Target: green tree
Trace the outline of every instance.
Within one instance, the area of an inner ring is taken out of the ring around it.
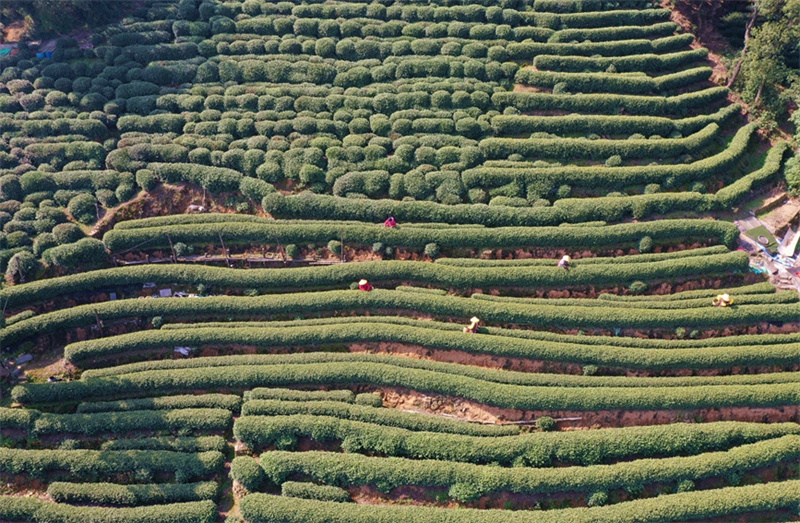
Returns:
[[[745,34],[745,43],[739,63],[734,70],[729,84],[739,90],[743,98],[762,119],[766,123],[773,125],[786,115],[789,103],[792,98],[797,99],[797,92],[800,87],[798,72],[800,56],[800,0],[755,0],[754,5],[754,15],[749,26],[753,28]]]
[[[0,23],[6,24],[27,18],[34,20],[34,31],[39,34],[64,34],[80,27],[96,27],[107,23],[118,16],[124,10],[135,6],[136,2],[129,0],[123,0],[100,2],[93,0],[3,0],[0,4]]]

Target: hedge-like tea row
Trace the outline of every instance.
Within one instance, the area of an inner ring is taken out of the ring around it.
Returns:
[[[85,503],[108,505],[147,505],[209,500],[214,500],[218,494],[219,487],[215,481],[174,484],[121,485],[112,483],[79,483],[53,482],[47,487],[47,492],[57,503]]]
[[[589,465],[656,456],[663,457],[696,454],[727,449],[731,447],[800,432],[800,426],[793,424],[755,424],[731,422],[696,424],[678,424],[556,433],[538,433],[488,438],[443,433],[419,432],[327,416],[292,415],[288,416],[244,416],[236,420],[233,433],[252,450],[274,445],[287,450],[285,443],[287,436],[295,441],[303,437],[323,443],[340,441],[345,451],[418,459],[430,459],[471,463],[542,467],[553,466],[554,462],[575,465]]]
[[[333,311],[349,310],[353,312],[381,310],[386,311],[424,313],[440,317],[468,318],[477,314],[487,324],[515,324],[550,329],[554,327],[596,328],[671,329],[679,327],[699,327],[708,328],[765,322],[794,322],[799,309],[798,304],[748,305],[718,309],[638,310],[592,307],[576,307],[571,310],[558,305],[539,305],[531,306],[514,303],[500,303],[458,297],[375,289],[368,293],[357,291],[327,291],[253,297],[211,297],[196,299],[123,300],[76,306],[72,308],[39,315],[6,327],[0,339],[7,345],[44,333],[83,326],[101,320],[148,316],[166,316],[169,321],[182,318],[211,319],[223,317],[247,319],[257,316],[296,314],[329,314]]]
[[[636,199],[651,198],[655,203],[664,198],[669,206],[673,202],[665,199],[671,194],[657,194],[634,197],[558,200],[555,207],[519,207],[491,206],[483,204],[466,204],[448,205],[426,201],[399,201],[387,199],[374,200],[352,199],[303,192],[293,196],[286,196],[276,193],[267,196],[261,201],[265,211],[278,218],[339,219],[377,222],[385,220],[387,216],[394,216],[399,222],[415,222],[426,221],[459,224],[480,224],[492,227],[517,225],[532,226],[551,226],[567,222],[583,222],[607,219],[614,221],[621,219],[624,215],[618,208],[606,213],[602,207],[614,201],[622,201],[627,211]],[[703,228],[717,227],[721,229],[715,241],[728,245],[738,236],[727,222],[701,220],[707,223]],[[599,246],[598,240],[606,240],[605,233],[591,227],[595,241],[588,246]],[[676,224],[672,219],[635,224],[644,227],[653,227],[664,222]],[[685,237],[680,225],[673,229],[675,239]],[[682,220],[684,227],[697,227],[698,221]],[[550,245],[568,246],[560,241],[550,238]],[[506,176],[509,184],[518,175]],[[502,185],[496,177],[491,186]],[[706,195],[689,192],[703,200]],[[691,210],[699,210],[694,201]],[[571,234],[580,228],[569,228]],[[493,176],[497,176],[501,172],[493,172]],[[592,168],[582,167],[586,172]],[[540,171],[536,176],[543,176]]]
[[[266,436],[260,436],[259,420],[271,419],[266,417],[290,416],[315,417],[322,416],[379,426],[387,429],[393,427],[409,431],[420,431],[463,435],[477,438],[506,436],[519,434],[519,428],[514,426],[485,425],[402,411],[358,405],[352,405],[331,401],[304,401],[250,400],[244,404],[243,419],[253,419],[253,422],[247,422],[235,429],[237,440],[255,443],[254,447],[269,441]]]
[[[554,158],[560,160],[579,158],[596,160],[604,159],[616,154],[624,158],[655,158],[674,157],[692,153],[707,146],[718,135],[719,127],[716,123],[711,123],[696,133],[684,138],[654,140],[642,139],[612,140],[591,140],[584,138],[488,138],[481,141],[479,147],[489,159],[506,158],[513,154],[520,154],[525,157]]]
[[[619,347],[678,349],[730,346],[759,345],[777,345],[800,342],[800,333],[783,334],[739,335],[699,339],[665,339],[594,335],[590,336],[561,334],[557,333],[519,329],[508,329],[480,326],[478,333],[489,334],[535,340],[540,340],[587,345],[605,345]],[[452,332],[462,330],[463,324],[441,322],[432,320],[418,320],[411,318],[392,316],[350,316],[346,317],[314,318],[305,320],[180,323],[165,324],[161,330],[196,328],[234,329],[239,328],[273,328],[347,324],[354,323],[371,323],[415,326]],[[749,292],[748,287],[706,290],[708,300],[721,293],[733,294],[733,296],[745,296]],[[123,370],[128,366],[120,366],[110,369],[86,370],[84,375],[88,377],[111,372],[118,374],[128,372]],[[682,300],[655,300],[640,300],[644,303],[678,301]],[[653,298],[665,298],[671,295],[660,295]],[[617,300],[624,303],[628,300]]]
[[[555,32],[548,39],[549,42],[567,42],[589,40],[594,42],[616,40],[650,38],[657,38],[673,34],[679,26],[673,22],[670,21],[666,22],[662,22],[651,25],[635,25],[621,26],[614,24],[608,27],[590,28],[581,29],[577,28],[569,29],[562,29]],[[564,2],[558,2],[563,6]]]
[[[343,226],[351,242],[359,241],[369,245],[375,240],[411,245],[421,248],[430,243],[453,248],[486,244],[499,244],[503,246],[518,246],[522,243],[540,247],[585,249],[590,248],[608,249],[621,245],[635,246],[643,237],[648,236],[658,245],[702,241],[714,244],[727,244],[735,240],[737,228],[731,223],[706,220],[659,220],[661,221],[587,228],[567,227],[484,229],[479,227],[427,229],[419,227],[401,226],[393,230],[366,224],[332,226],[310,222],[285,225],[282,242],[286,242],[288,233],[322,242],[338,238]],[[0,290],[0,297],[11,309],[68,294],[102,290],[145,282],[219,285],[229,288],[263,288],[264,276],[257,271],[238,271],[211,267],[167,266],[145,265],[92,271],[79,274],[35,281]],[[268,223],[243,224],[234,219],[227,224],[226,228],[234,234],[246,227],[262,231],[276,232]],[[119,228],[107,233],[107,237],[113,233],[120,241],[132,234],[143,238],[148,236],[133,228]],[[204,234],[216,228],[214,223],[199,222],[189,230],[200,230]],[[343,266],[329,271],[346,271],[351,270]],[[262,243],[264,238],[259,239],[254,236],[250,241]],[[157,230],[170,231],[172,226],[165,226]],[[318,269],[308,274],[326,274]],[[609,258],[601,258],[611,263],[618,263]],[[478,205],[491,212],[494,208]],[[643,261],[652,261],[657,258],[642,258]],[[576,260],[576,264],[581,265],[588,262]],[[425,268],[429,271],[437,272],[437,268]],[[296,274],[290,271],[274,274]],[[374,264],[378,269],[384,265]],[[355,281],[364,276],[357,275]]]
[[[729,208],[738,202],[754,188],[757,184],[761,184],[780,173],[783,163],[783,159],[787,152],[791,150],[788,142],[783,141],[774,145],[769,151],[762,167],[740,178],[731,184],[720,189],[714,196],[718,209],[723,210]]]
[[[525,410],[597,410],[608,409],[643,410],[656,409],[661,410],[715,408],[743,406],[766,407],[798,404],[800,396],[796,383],[715,385],[690,385],[679,387],[650,386],[646,387],[566,387],[509,385],[463,375],[476,371],[469,369],[453,369],[462,375],[369,362],[347,363],[318,363],[233,366],[159,370],[62,383],[18,385],[12,391],[13,400],[26,404],[35,404],[119,395],[142,394],[160,394],[166,391],[185,389],[243,388],[285,386],[331,386],[346,387],[367,384],[377,387],[405,387],[417,391],[456,396],[498,407]],[[545,375],[544,380],[553,381]]]
[[[65,358],[73,364],[87,367],[96,366],[93,359],[158,350],[169,353],[176,346],[216,347],[229,345],[247,347],[288,349],[308,346],[321,347],[357,343],[396,343],[441,350],[559,362],[589,364],[630,369],[683,369],[728,368],[736,366],[771,365],[791,365],[800,359],[800,344],[773,345],[767,355],[763,346],[712,347],[699,349],[643,349],[602,346],[584,347],[577,344],[567,344],[507,337],[466,334],[401,325],[366,323],[348,323],[305,327],[220,329],[214,328],[196,328],[144,331],[75,343],[65,347]],[[651,309],[612,309],[607,301],[604,306],[610,314],[643,314]],[[710,308],[711,304],[707,300],[701,314]]]
[[[41,414],[39,411],[27,409],[15,409],[0,407],[0,431],[7,430],[23,430],[27,431],[31,429],[35,421]]]
[[[171,409],[197,409],[201,408],[212,409],[223,409],[238,413],[243,399],[237,395],[215,394],[204,394],[202,395],[189,395],[169,396],[154,398],[129,399],[116,401],[92,402],[81,403],[77,409],[77,413],[91,413],[121,411],[158,410]]]
[[[158,437],[126,439],[117,439],[104,442],[101,446],[102,450],[118,451],[127,450],[164,450],[178,452],[194,453],[210,451],[224,452],[227,447],[227,441],[221,436],[202,436],[200,437]]]
[[[350,291],[305,292],[272,296],[244,297],[217,296],[194,300],[163,299],[159,300],[123,300],[83,305],[31,317],[8,326],[2,333],[2,342],[9,344],[46,332],[77,327],[102,320],[140,316],[169,316],[171,320],[192,316],[196,318],[211,319],[226,315],[246,319],[256,315],[303,313],[317,314],[345,308],[357,311],[375,309],[424,312],[439,316],[468,317],[480,313],[487,323],[517,323],[526,325],[545,326],[549,325],[612,328],[673,328],[681,326],[698,326],[713,327],[750,321],[794,321],[790,314],[797,309],[791,305],[774,307],[772,318],[768,316],[765,306],[753,305],[731,308],[702,315],[697,311],[686,310],[664,311],[640,311],[635,315],[629,313],[613,316],[595,308],[577,308],[573,311],[566,311],[563,307],[550,305],[527,306],[516,304],[495,304],[451,296],[403,292],[376,289],[369,294]]]
[[[568,521],[572,523],[631,523],[712,519],[716,517],[728,518],[741,513],[769,513],[781,510],[794,510],[799,500],[800,480],[787,481],[674,494],[626,502],[605,507],[573,508],[549,511],[517,511],[466,509],[460,510],[414,506],[348,504],[296,499],[259,493],[246,496],[240,505],[243,516],[251,523],[271,523],[278,520],[287,523],[315,523],[319,521],[329,521],[355,523],[383,523],[393,521],[413,521],[417,523],[549,523],[555,521]]]
[[[343,502],[347,502],[351,501],[349,492],[341,488],[324,485],[319,485],[308,482],[302,482],[286,481],[281,486],[281,493],[283,496],[296,498],[311,499],[322,501]]]
[[[655,39],[641,38],[619,38],[573,43],[555,41],[541,42],[529,38],[513,41],[525,28],[509,31],[489,25],[456,26],[448,36],[444,31],[434,36],[413,34],[423,32],[431,25],[411,23],[401,30],[403,35],[388,36],[376,45],[374,37],[355,34],[342,39],[346,44],[336,45],[327,37],[317,38],[313,35],[305,35],[300,48],[295,46],[294,52],[286,52],[286,44],[275,49],[271,43],[274,39],[265,39],[257,33],[263,28],[265,20],[250,19],[239,24],[258,24],[246,29],[255,33],[238,35],[235,39],[219,35],[214,37],[214,44],[204,43],[211,50],[213,45],[217,54],[213,62],[223,62],[230,57],[250,63],[261,59],[301,63],[313,56],[328,60],[309,77],[302,68],[298,68],[305,78],[317,80],[319,85],[328,84],[344,86],[336,77],[365,59],[380,59],[384,65],[419,56],[431,56],[466,57],[474,59],[486,58],[498,62],[531,60],[538,55],[622,56],[639,54],[650,55],[677,51],[692,43],[695,37],[690,34],[664,36]],[[248,82],[271,81],[286,77],[285,71],[256,68],[261,74],[255,74],[242,63],[242,79]],[[391,80],[396,77],[391,73],[380,76],[380,80]],[[233,77],[233,73],[223,67],[224,79]],[[316,19],[308,19],[306,23],[317,23]]]
[[[480,380],[514,385],[564,387],[665,387],[776,384],[797,382],[798,372],[782,372],[720,376],[658,377],[590,376],[505,371],[396,356],[356,353],[329,353],[313,352],[275,355],[249,355],[196,358],[185,360],[158,360],[122,365],[110,368],[84,371],[81,381],[90,381],[96,378],[113,377],[152,371],[175,369],[190,369],[239,366],[263,366],[293,364],[338,363],[379,363],[402,369],[419,369],[448,374],[471,377]],[[592,337],[580,336],[585,340]]]
[[[224,457],[220,452],[211,451],[194,454],[166,451],[131,450],[126,451],[64,450],[33,450],[0,448],[0,470],[7,474],[23,474],[36,477],[42,477],[49,472],[61,471],[68,472],[72,479],[80,479],[89,480],[121,473],[132,473],[142,468],[154,472],[165,472],[177,474],[187,479],[205,476],[217,472],[224,464]]]
[[[61,431],[88,434],[96,434],[100,432],[127,432],[133,430],[151,430],[200,428],[221,430],[227,428],[231,421],[230,413],[226,414],[220,409],[205,409],[195,408],[150,414],[135,410],[118,414],[104,412],[100,415],[86,415],[87,410],[80,409],[85,405],[96,406],[101,409],[110,409],[121,405],[136,407],[150,406],[154,403],[161,403],[162,398],[144,399],[113,402],[84,403],[79,406],[79,414],[53,414],[30,410],[0,408],[0,429],[20,429],[41,435],[56,433]],[[181,450],[185,452],[195,452],[199,450],[216,450],[216,447],[206,448],[204,444],[199,447],[191,446],[192,450]],[[200,414],[208,416],[203,420],[194,420],[194,416]],[[165,405],[160,408],[176,408],[177,405]],[[236,411],[241,401],[238,396],[231,396],[239,400],[236,404]],[[164,447],[164,450],[178,450]],[[206,396],[223,396],[210,394]],[[156,446],[151,449],[162,449]]]
[[[2,334],[5,343],[12,343],[44,332],[80,326],[97,321],[96,312],[101,319],[147,316],[169,315],[175,319],[193,316],[204,318],[217,318],[223,315],[218,306],[239,317],[296,312],[305,312],[301,307],[316,295],[322,298],[309,309],[324,313],[337,304],[357,310],[368,308],[373,304],[381,308],[422,311],[449,316],[469,315],[468,308],[476,307],[486,311],[486,321],[508,323],[497,307],[487,304],[475,305],[473,300],[427,293],[436,301],[425,302],[421,293],[375,290],[379,293],[362,295],[344,291],[333,291],[322,294],[299,293],[283,295],[272,300],[265,296],[253,298],[219,296],[187,301],[171,300],[154,301],[124,300],[83,305],[30,317],[8,325]],[[472,268],[468,269],[416,262],[417,268],[408,278],[428,283],[466,287],[477,282],[487,286],[568,285],[574,282],[583,285],[612,282],[610,275],[618,275],[621,281],[631,281],[649,274],[658,279],[652,271],[635,274],[636,264],[588,265],[579,266],[569,272],[548,267]],[[762,321],[792,321],[786,316],[767,318],[756,304],[718,312],[706,319],[689,311],[683,316],[660,316],[654,311],[647,317],[655,322],[651,326],[627,314],[615,319],[584,307],[579,309],[580,315],[566,310],[556,303],[569,304],[574,302],[556,302],[538,300],[527,302],[538,307],[513,308],[519,313],[515,320],[530,325],[542,325],[541,320],[547,318],[564,325],[663,328],[692,325],[721,325],[726,317],[736,324],[748,317]],[[650,268],[661,268],[670,277],[680,277],[692,270],[711,276],[724,272],[746,270],[746,256],[735,252],[728,254],[652,263]],[[334,282],[344,285],[366,275],[374,282],[384,281],[381,276],[395,278],[402,274],[391,274],[383,270],[382,262],[376,262],[379,273],[361,270],[354,263],[312,270],[336,274],[336,279],[319,278],[318,286],[332,286]],[[178,271],[142,271],[159,274],[168,282],[209,283],[208,279],[193,279],[191,275],[225,270],[211,267],[188,267],[182,278],[172,279],[168,276]],[[298,287],[314,288],[313,280],[304,284],[301,280],[277,282],[273,289]],[[782,294],[775,297],[754,301],[784,302],[793,301],[790,294]],[[415,262],[394,262],[387,264],[403,268],[402,264]],[[298,278],[309,269],[296,269]],[[237,280],[236,287],[248,287]],[[244,275],[256,277],[254,270]],[[596,325],[586,324],[596,317]],[[470,283],[468,277],[472,272],[475,276]],[[442,272],[449,273],[450,278],[444,278]]]
[[[570,267],[575,267],[581,265],[643,263],[690,258],[697,256],[705,257],[710,255],[723,254],[729,252],[725,246],[715,245],[716,246],[679,250],[668,252],[628,255],[609,257],[600,256],[596,257],[575,258],[570,261]],[[557,265],[557,260],[553,258],[518,258],[514,259],[476,258],[445,258],[437,258],[434,263],[452,266],[463,267],[509,267],[550,266]],[[761,284],[754,284],[761,286],[763,292],[768,289],[772,289],[768,292],[774,292],[774,287],[765,282]],[[646,295],[641,298],[648,298],[652,295]]]
[[[514,135],[537,132],[545,132],[557,134],[590,133],[613,135],[629,135],[633,133],[652,135],[668,136],[676,131],[683,133],[694,133],[712,123],[720,124],[742,109],[738,104],[732,104],[721,109],[714,113],[676,120],[662,117],[639,116],[577,115],[552,116],[504,115],[493,116],[491,123],[495,135]]]
[[[565,183],[583,187],[612,188],[623,188],[633,185],[645,183],[661,183],[667,179],[673,179],[677,184],[693,180],[702,180],[725,173],[734,167],[746,151],[751,138],[756,129],[755,125],[751,124],[739,129],[727,148],[719,153],[688,164],[611,167],[595,166],[535,168],[478,167],[464,171],[462,175],[463,183],[468,187],[491,187],[500,186],[516,181],[526,184],[543,183],[552,187]],[[561,199],[556,201],[554,209],[550,209],[551,214],[560,214],[567,221],[581,221],[576,219],[577,212],[570,214],[568,209],[558,209],[567,202],[573,202],[586,207],[587,201],[579,199]],[[648,196],[663,199],[679,197],[684,193],[648,195]],[[631,197],[620,197],[613,200],[630,201]],[[601,199],[592,199],[588,203],[596,202]],[[275,198],[268,198],[269,202]],[[778,158],[782,157],[782,151]]]
[[[579,13],[559,14],[557,18],[563,29],[605,27],[620,25],[645,25],[668,21],[671,13],[670,9],[631,9],[629,10],[609,10]],[[524,18],[530,18],[537,19],[537,14],[529,11],[524,11],[519,14]]]
[[[683,111],[692,109],[705,108],[727,97],[728,89],[721,87],[712,87],[699,91],[695,91],[670,97],[658,96],[646,96],[619,94],[566,94],[556,95],[549,93],[517,92],[498,92],[492,95],[492,103],[499,108],[514,107],[523,112],[550,110],[557,110],[598,114],[619,114],[620,109],[624,109],[628,114],[657,116],[679,114]]]
[[[699,67],[655,77],[644,75],[629,76],[612,73],[582,73],[539,71],[529,66],[518,70],[515,79],[517,83],[542,87],[551,88],[560,83],[564,83],[566,91],[573,91],[583,93],[600,93],[638,95],[646,95],[685,87],[695,83],[708,80],[712,73],[712,69],[708,67]]]
[[[307,401],[332,401],[348,403],[353,403],[355,400],[355,394],[349,390],[332,390],[306,391],[290,389],[264,388],[255,388],[248,392],[246,397],[246,401],[257,400]]]
[[[356,200],[304,193],[287,198],[279,194],[268,195],[262,202],[265,209],[275,216],[286,217],[336,217],[343,219],[378,220],[382,216],[391,215],[403,220],[416,221],[428,219],[456,223],[481,223],[487,225],[525,224],[530,225],[550,225],[566,222],[586,222],[594,220],[617,221],[629,216],[639,220],[655,213],[667,213],[675,211],[687,211],[691,212],[728,209],[746,195],[755,181],[765,180],[777,174],[788,146],[779,144],[768,152],[765,166],[733,184],[718,197],[694,192],[650,194],[636,196],[557,200],[553,207],[540,207],[528,208],[473,205],[447,205],[431,202],[380,200]],[[686,165],[609,168],[585,167],[578,170],[567,168],[567,173],[576,179],[565,179],[563,168],[512,170],[505,168],[482,168],[465,171],[462,176],[464,183],[482,186],[497,186],[516,181],[535,184],[542,183],[552,188],[565,181],[588,187],[598,183],[608,188],[617,183],[621,189],[631,184],[670,180],[681,183],[727,172],[736,164],[746,148],[755,127],[751,124],[740,129],[728,149],[713,157]]]
[[[536,287],[541,288],[596,285],[622,285],[636,281],[656,281],[684,278],[694,279],[704,276],[747,271],[747,256],[739,251],[704,256],[696,256],[641,263],[600,263],[578,264],[569,272],[554,266],[456,267],[451,265],[392,260],[328,266],[240,271],[232,270],[223,271],[208,267],[192,267],[190,271],[179,268],[143,272],[160,273],[159,278],[142,281],[157,281],[171,273],[179,276],[165,281],[224,285],[228,288],[258,288],[273,293],[283,289],[308,289],[337,288],[365,277],[374,284],[413,283],[454,288],[515,287]],[[176,226],[167,228],[172,241],[182,241],[188,244],[204,244],[203,237],[210,233],[209,226]],[[230,244],[256,242],[259,232],[267,232],[269,227],[257,225],[239,225],[237,229],[233,224],[227,228]],[[107,271],[109,275],[137,273],[133,270],[116,269]],[[142,233],[127,237],[126,242],[148,234],[149,229],[135,229]],[[502,235],[497,242],[505,240]],[[212,277],[201,278],[206,274]]]
[[[60,414],[42,413],[34,423],[33,432],[39,436],[63,433],[88,435],[92,436],[109,433],[114,434],[122,434],[138,431],[155,431],[166,430],[175,432],[184,430],[223,431],[232,425],[232,412],[222,409],[200,408],[188,408],[186,409],[161,411],[155,410],[137,410],[122,412],[101,412],[86,414]]]
[[[661,53],[669,51],[675,51],[690,44],[694,39],[693,34],[683,34],[653,40],[643,39],[630,39],[599,42],[567,43],[550,42],[546,43],[532,42],[509,43],[505,48],[509,60],[526,60],[535,59],[541,56],[555,57],[590,56],[617,57],[624,62],[629,62],[629,57],[622,55],[632,55],[657,56],[652,53]],[[669,55],[665,55],[664,60],[669,62]],[[649,65],[652,59],[646,61]],[[662,68],[670,68],[668,65]]]
[[[149,163],[147,168],[154,172],[162,181],[170,183],[187,182],[195,184],[215,193],[222,192],[235,191],[239,189],[243,174],[232,169],[194,164],[178,163]]]
[[[301,244],[322,243],[343,237],[348,244],[371,245],[378,241],[387,246],[421,249],[430,243],[435,243],[441,248],[458,248],[561,247],[600,248],[627,242],[637,242],[644,236],[649,236],[657,243],[673,243],[694,239],[706,240],[711,237],[715,243],[726,243],[729,226],[712,226],[708,220],[673,220],[592,228],[558,227],[434,228],[403,226],[388,228],[367,224],[338,224],[310,222],[289,224],[275,223],[246,223],[234,220],[230,222],[171,225],[159,227],[114,229],[104,234],[104,242],[111,252],[119,252],[141,245],[147,249],[169,248],[168,233],[174,242],[190,244],[217,244],[221,234],[226,244],[259,244],[276,242]],[[499,214],[496,207],[466,205],[448,206],[438,205],[471,214],[470,207],[477,207],[486,214]],[[362,201],[365,207],[390,201],[401,212],[409,204],[423,206],[426,202],[393,202],[389,200]],[[284,205],[304,202],[308,198],[279,196],[277,201]],[[520,216],[516,222],[524,226],[525,215],[534,215],[537,208],[517,209]],[[358,200],[334,198],[334,204],[347,204]],[[332,197],[316,196],[314,200],[322,200]],[[268,196],[265,200],[274,201]]]
[[[736,295],[756,295],[771,294],[778,291],[770,282],[762,282],[754,284],[733,288],[723,289],[699,289],[669,294],[653,295],[618,295],[607,293],[598,294],[598,299],[613,301],[632,302],[653,302],[658,301],[662,302],[687,300],[699,298],[714,297],[721,292],[733,293]]]
[[[487,294],[478,293],[471,295],[472,298],[499,302],[518,303],[532,305],[544,304],[570,306],[609,307],[648,309],[658,309],[663,310],[672,309],[707,308],[711,303],[710,298],[703,298],[663,301],[654,300],[626,301],[579,299],[545,299],[498,296]],[[796,291],[784,291],[771,294],[744,295],[736,297],[736,305],[744,305],[778,303],[794,303],[798,301],[798,295]],[[714,296],[723,293],[718,291]]]
[[[430,294],[444,296],[448,294],[447,290],[441,289],[434,289],[425,287],[421,287],[406,285],[401,285],[396,287],[395,286],[395,290],[403,292],[410,292],[426,294]]]
[[[389,6],[388,8],[377,7],[366,3],[345,2],[336,4],[324,4],[295,5],[290,11],[278,9],[269,10],[262,9],[263,15],[291,14],[289,21],[294,22],[298,19],[319,18],[364,18],[368,20],[393,21],[446,22],[459,21],[472,24],[495,23],[502,23],[514,26],[530,26],[553,29],[562,26],[570,28],[590,28],[617,24],[630,25],[646,25],[665,21],[669,19],[669,9],[618,9],[606,11],[592,11],[580,13],[568,13],[558,14],[553,12],[521,10],[515,9],[516,4],[510,4],[511,8],[501,9],[497,6],[486,6],[478,4],[456,5],[448,5],[438,2],[427,6],[410,4]],[[282,31],[277,31],[277,26],[265,34],[285,34],[292,33],[294,28],[307,28],[303,25],[285,24]],[[240,4],[225,4],[228,9],[227,13],[232,17],[248,10]],[[233,27],[221,23],[213,32],[214,34],[233,32]],[[254,22],[271,19],[257,16]],[[237,32],[244,32],[241,27],[236,25]],[[295,34],[307,34],[302,31],[294,30]],[[258,11],[249,14],[259,15]]]
[[[658,459],[645,459],[608,465],[598,465],[549,469],[508,468],[433,460],[411,460],[403,458],[379,458],[347,453],[272,451],[260,455],[260,463],[270,481],[279,485],[294,475],[302,475],[327,484],[342,486],[376,485],[380,491],[387,492],[396,487],[408,485],[452,488],[456,485],[468,486],[471,496],[460,501],[471,501],[489,493],[504,492],[527,494],[575,491],[580,492],[592,492],[659,483],[671,483],[686,479],[697,480],[737,473],[797,460],[800,456],[800,435],[788,435],[779,438],[738,446],[726,451],[706,453],[688,457],[673,457]]]
[[[91,141],[70,141],[61,143],[33,143],[25,148],[25,155],[36,165],[40,165],[44,163],[55,162],[61,165],[73,161],[89,161],[94,160],[102,164],[106,157],[106,151],[102,144]]]
[[[108,132],[106,125],[98,119],[86,119],[64,118],[40,120],[15,120],[8,118],[0,118],[0,132],[18,132],[31,137],[43,137],[62,135],[81,135],[88,139],[103,138]]]
[[[122,221],[115,224],[114,229],[121,230],[159,227],[173,225],[203,224],[226,223],[231,222],[254,223],[278,225],[295,225],[310,222],[302,219],[288,220],[278,220],[246,214],[212,213],[203,213],[201,214],[177,214],[162,216],[158,216]],[[314,224],[336,225],[375,225],[352,221],[343,223],[336,220],[315,220]],[[417,224],[410,223],[406,226],[434,228],[439,227],[459,227],[455,225],[429,223]]]
[[[36,497],[23,497],[1,496],[0,501],[0,519],[14,522],[18,521],[44,523],[76,523],[88,521],[103,521],[119,523],[152,523],[158,521],[174,523],[212,523],[218,520],[218,512],[215,504],[212,500],[126,508],[108,508],[77,506],[48,502]]]
[[[536,56],[533,61],[533,65],[538,69],[571,72],[598,71],[604,71],[613,66],[617,72],[658,72],[677,68],[703,60],[708,56],[708,50],[704,48],[667,54],[639,54],[628,56],[598,57],[568,56],[547,55],[543,54]]]
[[[588,202],[577,199],[565,199],[556,201],[554,206],[571,217],[586,220],[602,217],[608,220],[620,219],[628,214],[637,220],[655,213],[666,213],[672,211],[706,211],[710,210],[727,211],[749,194],[755,182],[763,182],[779,174],[785,154],[790,148],[788,142],[780,142],[770,149],[765,160],[763,167],[746,175],[733,183],[719,190],[716,194],[710,195],[693,192],[642,195],[619,198],[596,198]],[[731,164],[739,160],[731,155],[725,155]]]

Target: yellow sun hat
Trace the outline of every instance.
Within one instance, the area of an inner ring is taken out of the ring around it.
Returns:
[[[359,285],[365,285],[369,282],[365,279],[361,279],[359,282]]]

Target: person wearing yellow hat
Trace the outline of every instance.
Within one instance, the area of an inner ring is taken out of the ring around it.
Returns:
[[[569,264],[571,260],[570,256],[568,255],[564,255],[558,263],[557,266],[566,270],[569,270]]]
[[[372,287],[366,279],[362,279],[357,283],[359,284],[359,288],[360,290],[368,292],[372,290]]]
[[[727,307],[733,304],[733,299],[726,292],[725,294],[717,295],[717,297],[712,300],[712,305],[718,307]]]
[[[478,327],[480,322],[479,318],[475,317],[472,317],[470,321],[471,321],[470,325],[466,327],[463,328],[463,332],[476,333],[478,332]]]

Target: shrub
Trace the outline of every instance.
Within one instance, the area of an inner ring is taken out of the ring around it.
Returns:
[[[182,257],[190,254],[194,251],[193,247],[182,242],[178,242],[174,244],[174,249],[176,256]]]
[[[299,250],[296,244],[289,244],[285,246],[285,252],[287,257],[291,259],[293,259],[297,258],[299,254]]]
[[[544,432],[548,432],[556,429],[556,422],[552,417],[546,416],[541,416],[536,421],[536,425],[538,429]]]
[[[363,393],[355,396],[355,403],[358,405],[362,405],[372,407],[383,407],[383,401],[381,395],[376,393]]]
[[[54,482],[48,486],[47,493],[60,503],[88,503],[118,505],[131,505],[162,504],[186,501],[196,501],[216,498],[218,487],[214,481],[178,484],[121,485],[112,483],[76,483]]]
[[[342,243],[338,240],[331,240],[327,243],[327,247],[330,252],[337,255],[341,255],[342,251]]]
[[[647,283],[640,281],[635,281],[630,284],[628,288],[634,294],[640,294],[646,291],[648,287]]]
[[[9,174],[4,176],[0,177],[0,196],[5,200],[21,200],[23,197],[23,192],[19,177],[15,175]]]
[[[33,242],[33,252],[36,257],[41,257],[44,252],[48,249],[57,245],[56,241],[52,233],[42,233],[35,238]]]
[[[71,215],[78,221],[85,224],[93,223],[97,218],[97,210],[96,206],[97,202],[92,194],[83,193],[72,198],[68,203],[67,208]]]
[[[240,189],[243,194],[256,202],[260,202],[268,195],[276,191],[273,185],[261,179],[247,177],[243,177],[240,183]]]
[[[452,498],[464,503],[476,501],[483,495],[483,491],[479,485],[469,482],[456,482],[448,489],[448,495]]]
[[[108,208],[114,207],[118,203],[115,192],[111,190],[107,189],[101,189],[96,192],[96,197],[97,199],[103,207]]]
[[[256,460],[248,456],[237,456],[232,461],[231,466],[230,477],[240,483],[248,490],[256,493],[266,480],[266,476],[263,470]]]
[[[661,187],[659,184],[655,183],[650,183],[652,184],[647,184],[644,191],[644,194],[655,194],[661,191]]]
[[[310,499],[322,501],[329,501],[342,503],[351,501],[349,492],[341,488],[332,486],[322,485],[306,482],[302,482],[286,481],[281,486],[281,495],[296,498]]]
[[[798,484],[790,481],[785,481],[725,489],[716,489],[700,492],[656,497],[586,510],[582,509],[565,509],[556,516],[578,522],[603,521],[635,521],[656,517],[666,520],[736,520],[742,513],[771,512],[786,508],[792,510],[797,510],[796,496],[792,495]],[[248,521],[288,521],[307,522],[323,520],[372,522],[377,521],[416,521],[426,523],[445,520],[454,523],[490,523],[510,520],[506,513],[496,510],[456,510],[431,507],[388,505],[337,504],[257,493],[247,496],[241,501],[241,512]],[[535,520],[547,521],[551,514],[543,514]],[[309,515],[301,519],[298,514]]]
[[[784,168],[784,176],[790,188],[796,191],[800,188],[800,156],[793,156],[786,161]],[[2,179],[0,179],[0,184],[2,184]]]
[[[53,237],[57,244],[62,245],[76,242],[85,236],[83,232],[77,225],[71,223],[64,223],[55,226],[52,230]]]
[[[591,494],[588,499],[587,503],[589,507],[596,507],[605,505],[608,501],[608,494],[603,491],[599,491]]]
[[[52,248],[45,251],[43,258],[48,265],[53,265],[68,268],[72,268],[82,264],[97,264],[106,262],[108,257],[106,251],[105,246],[102,241],[92,238],[83,238],[74,243],[61,245]]]
[[[440,250],[438,244],[434,243],[429,243],[425,245],[424,250],[425,254],[431,258],[436,258],[439,254]]]
[[[649,236],[644,236],[639,242],[638,247],[639,253],[648,253],[652,251],[653,245],[653,239]]]
[[[584,365],[582,368],[582,374],[585,376],[592,376],[596,375],[598,371],[598,367],[595,365]]]
[[[23,231],[16,231],[7,234],[5,238],[6,244],[9,249],[17,248],[27,246],[33,244],[27,233]]]
[[[6,273],[6,280],[11,283],[29,281],[33,279],[39,264],[36,258],[31,252],[25,251],[21,251],[12,256],[8,263]]]

